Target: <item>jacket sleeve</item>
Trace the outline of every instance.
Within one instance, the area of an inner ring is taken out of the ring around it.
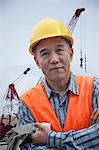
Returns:
[[[99,108],[99,79],[97,78],[95,78],[92,91],[92,110],[96,109],[94,108]]]
[[[18,112],[19,122],[18,120],[17,126],[19,126],[23,125],[27,123],[34,123],[35,121],[35,120],[32,115],[28,108],[20,101],[22,100],[19,100],[19,108]]]
[[[70,149],[74,149],[81,150],[88,149],[92,149],[96,150],[99,149],[99,123],[97,123],[90,127],[82,130],[76,131],[70,130],[72,131],[64,132],[59,132],[57,133],[53,131],[50,132],[48,137],[48,141],[47,143],[48,147],[60,149],[65,149],[63,150]]]

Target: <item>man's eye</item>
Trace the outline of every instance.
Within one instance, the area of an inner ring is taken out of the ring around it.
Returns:
[[[60,52],[65,51],[63,49],[59,49],[56,51]]]
[[[47,56],[48,54],[49,53],[45,52],[40,55],[42,56]]]

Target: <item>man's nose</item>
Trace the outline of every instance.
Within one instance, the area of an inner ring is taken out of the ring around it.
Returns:
[[[58,63],[59,61],[59,57],[56,53],[52,53],[52,55],[50,57],[50,63]]]

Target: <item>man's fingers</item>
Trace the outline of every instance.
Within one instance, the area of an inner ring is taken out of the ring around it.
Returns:
[[[99,121],[99,109],[98,109],[95,115],[96,123],[98,123]]]
[[[93,117],[95,121],[96,119],[97,121],[97,117],[99,116],[99,110],[97,110],[94,115]]]
[[[96,121],[97,124],[99,121],[99,113]]]
[[[47,143],[47,139],[48,133],[50,130],[49,128],[45,126],[38,122],[37,122],[34,124],[38,130],[34,133],[31,135],[32,142],[36,144],[46,144]],[[43,138],[42,139],[42,137],[43,137]]]
[[[38,129],[39,130],[43,129],[44,127],[41,123],[37,122],[36,121],[35,125]]]
[[[92,113],[91,118],[93,118],[97,112],[98,109],[96,107]]]
[[[97,110],[96,108],[92,113],[91,117],[90,118],[90,125],[93,125],[95,123],[94,116]]]
[[[92,114],[90,120],[90,125],[92,125],[98,122],[99,122],[99,109],[95,109]]]

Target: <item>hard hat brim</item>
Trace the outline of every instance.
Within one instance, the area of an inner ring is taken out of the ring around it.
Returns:
[[[44,36],[32,41],[31,40],[31,44],[29,48],[29,52],[33,55],[34,55],[35,49],[35,45],[38,45],[36,44],[42,40],[55,37],[63,37],[67,39],[68,40],[70,40],[72,46],[74,42],[74,41],[72,37],[70,36],[68,36],[64,34],[62,35],[63,34],[59,35],[60,34],[56,35],[57,34],[53,35],[55,34],[51,35],[46,35],[44,38]]]

